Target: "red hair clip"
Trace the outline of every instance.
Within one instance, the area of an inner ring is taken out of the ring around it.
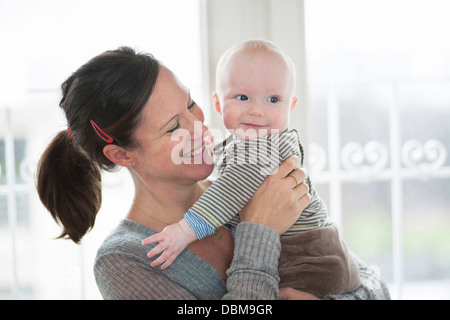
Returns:
[[[108,143],[112,143],[113,142],[113,138],[108,135],[92,120],[90,120],[90,122],[98,136],[102,139]]]
[[[73,141],[74,141],[73,133],[71,128],[69,125],[66,130],[67,134],[72,142]]]

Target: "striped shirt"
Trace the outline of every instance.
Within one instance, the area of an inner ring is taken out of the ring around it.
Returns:
[[[295,155],[301,159],[301,165],[303,165],[303,150],[296,130],[287,130],[283,132],[247,140],[235,139],[226,143],[215,150],[215,155],[221,155],[217,163],[218,177],[184,216],[189,224],[193,229],[199,239],[214,233],[217,228],[226,224],[236,226],[239,222],[238,214],[244,207],[268,175],[275,173],[281,162],[291,155]],[[328,214],[326,206],[317,193],[315,189],[310,186],[311,202],[296,222],[283,236],[290,236],[301,232],[332,225],[328,218]]]

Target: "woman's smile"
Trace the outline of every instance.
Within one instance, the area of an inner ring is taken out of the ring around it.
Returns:
[[[192,151],[186,153],[181,156],[184,158],[193,158],[197,157],[197,156],[202,154],[206,147],[204,143],[205,142],[202,142],[201,146],[197,148]],[[195,148],[195,143],[194,146]]]

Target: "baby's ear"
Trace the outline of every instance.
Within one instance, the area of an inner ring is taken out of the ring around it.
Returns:
[[[290,110],[292,112],[296,105],[298,101],[298,97],[296,96],[294,96],[292,100],[292,102]]]
[[[218,114],[220,115],[222,114],[221,109],[220,101],[218,96],[216,91],[215,93],[214,91],[213,96],[213,100],[214,106]]]

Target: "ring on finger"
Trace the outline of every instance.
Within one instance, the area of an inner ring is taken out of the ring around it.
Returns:
[[[294,188],[298,186],[299,185],[299,181],[298,180],[294,175],[290,174],[289,173],[288,177],[291,177],[295,179],[296,184]]]

